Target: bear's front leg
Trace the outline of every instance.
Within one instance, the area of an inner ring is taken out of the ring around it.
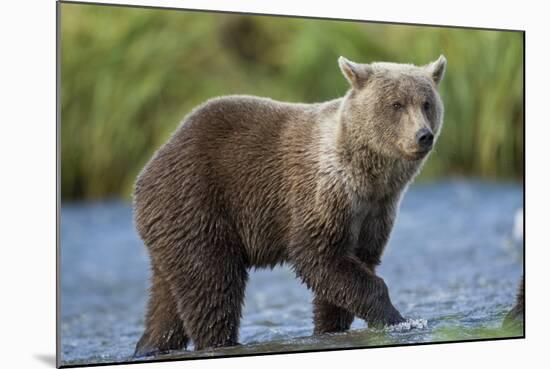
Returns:
[[[375,274],[376,267],[380,264],[382,254],[387,243],[393,226],[396,215],[398,197],[387,201],[383,206],[372,206],[367,217],[363,221],[360,231],[355,254],[364,265],[369,269],[372,274]],[[379,324],[374,316],[368,324],[373,325]]]
[[[308,287],[313,290],[317,297],[331,304],[348,311],[366,321],[370,327],[378,327],[397,324],[405,320],[390,301],[388,289],[383,279],[373,274],[363,263],[353,256],[343,256],[330,260],[325,259],[307,262],[301,261],[294,264],[297,273]]]
[[[331,303],[316,295],[313,302],[314,328],[314,334],[334,333],[339,332],[347,331],[350,327],[354,319],[354,315],[345,309]]]
[[[302,202],[303,206],[295,208],[292,215],[288,249],[288,259],[297,275],[314,293],[317,301],[322,302],[318,311],[319,324],[315,331],[321,331],[325,324],[331,328],[345,326],[340,320],[342,312],[324,304],[329,304],[344,310],[364,320],[371,326],[393,325],[405,321],[392,304],[386,284],[383,279],[375,275],[374,271],[356,255],[351,229],[354,213],[349,209],[350,205],[348,195],[333,182],[321,182],[318,187],[317,191],[304,194],[296,192],[295,197]],[[388,222],[376,223],[385,226],[377,226],[374,230],[391,229],[391,212],[395,209],[392,205],[380,208],[386,209]],[[332,322],[328,322],[330,313],[337,312]],[[377,258],[371,258],[370,262],[377,263]]]

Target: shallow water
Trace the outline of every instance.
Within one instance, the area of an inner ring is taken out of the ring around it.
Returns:
[[[427,320],[427,327],[407,330],[376,331],[368,328],[362,320],[356,318],[349,333],[312,337],[312,296],[287,267],[251,272],[240,333],[241,346],[200,352],[184,351],[170,353],[167,357],[188,357],[242,354],[281,351],[299,351],[343,347],[358,347],[521,335],[522,332],[503,331],[499,329],[504,314],[513,304],[517,284],[523,272],[521,246],[512,240],[515,211],[523,206],[523,188],[516,184],[455,181],[413,186],[405,197],[390,241],[377,274],[386,280],[394,306],[407,318]],[[130,204],[118,201],[107,201],[98,203],[78,203],[61,206],[61,360],[64,365],[75,364],[129,361],[143,328],[149,271],[147,252],[133,229]]]

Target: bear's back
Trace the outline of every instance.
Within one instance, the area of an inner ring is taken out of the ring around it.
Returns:
[[[308,167],[304,153],[310,143],[314,124],[311,105],[283,103],[268,99],[246,96],[229,96],[210,100],[191,112],[164,146],[160,148],[138,177],[134,197],[134,205],[136,224],[143,239],[154,238],[154,234],[170,232],[175,223],[182,225],[186,222],[214,217],[222,217],[229,220],[247,249],[252,264],[271,265],[282,261],[286,230],[281,228],[288,223],[289,212],[287,195],[289,187],[287,172],[293,164]],[[273,243],[272,247],[258,247],[267,242]]]

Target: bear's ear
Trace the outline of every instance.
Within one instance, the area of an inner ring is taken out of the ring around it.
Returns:
[[[446,58],[442,55],[440,55],[440,57],[435,61],[427,65],[426,68],[428,71],[436,86],[439,85],[440,82],[443,78],[445,71],[447,62]]]
[[[368,78],[370,74],[370,69],[368,65],[364,64],[359,64],[351,61],[342,56],[340,56],[338,60],[339,66],[342,72],[353,88],[359,88],[363,87]]]

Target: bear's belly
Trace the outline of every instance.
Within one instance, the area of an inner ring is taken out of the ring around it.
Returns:
[[[276,221],[277,217],[272,213],[267,213],[271,216],[266,216],[260,213],[239,224],[239,235],[248,258],[249,266],[261,268],[264,267],[273,267],[286,261],[287,259],[287,240],[286,227],[282,226]]]
[[[272,268],[278,265],[280,265],[287,261],[288,257],[285,248],[278,245],[263,245],[265,246],[256,248],[251,252],[249,252],[250,267],[261,268]]]

